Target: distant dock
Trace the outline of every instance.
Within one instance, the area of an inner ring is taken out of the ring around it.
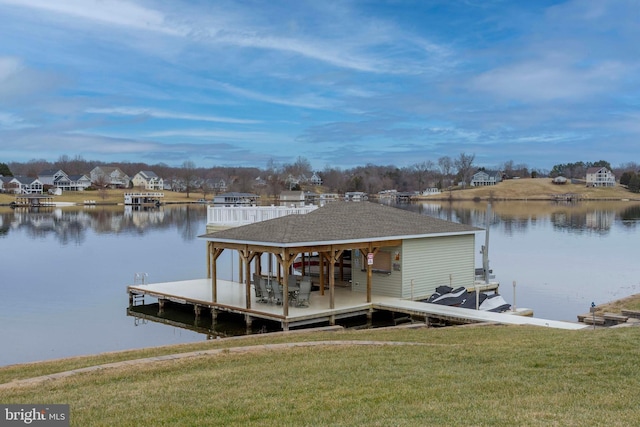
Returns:
[[[160,203],[160,199],[164,198],[164,193],[160,192],[128,192],[124,194],[124,205],[147,206],[159,206],[161,202]]]

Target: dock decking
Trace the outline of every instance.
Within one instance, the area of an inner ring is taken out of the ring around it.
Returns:
[[[294,327],[327,322],[333,325],[337,319],[362,315],[370,316],[376,310],[384,310],[422,317],[428,322],[430,318],[444,320],[456,323],[473,323],[488,322],[521,325],[532,325],[563,329],[582,329],[588,326],[583,324],[521,316],[522,312],[496,313],[430,304],[403,299],[372,295],[372,303],[366,303],[366,293],[353,292],[350,288],[335,287],[335,308],[329,308],[329,291],[325,290],[324,296],[318,291],[312,292],[309,307],[288,306],[288,316],[283,315],[282,305],[256,302],[254,298],[250,309],[245,308],[245,284],[217,279],[217,302],[213,303],[211,279],[195,279],[185,281],[132,285],[127,287],[131,305],[139,295],[157,298],[160,303],[165,300],[193,306],[197,316],[202,309],[210,309],[214,319],[217,311],[227,311],[244,315],[249,326],[252,318],[260,318],[280,322],[284,330]]]

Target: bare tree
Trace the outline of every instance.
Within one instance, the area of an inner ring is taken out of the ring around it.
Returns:
[[[451,173],[453,166],[453,162],[451,158],[447,156],[443,156],[438,159],[438,164],[440,171],[442,175],[442,187],[449,187],[451,184],[450,179]]]
[[[186,197],[189,198],[192,191],[196,189],[198,180],[196,173],[196,167],[193,161],[188,160],[183,162],[181,170],[181,176],[184,182],[184,186],[186,193]]]
[[[266,174],[265,180],[267,184],[268,195],[272,196],[275,200],[276,196],[281,192],[283,187],[282,180],[282,169],[272,157],[267,163],[265,172]]]
[[[429,160],[428,161],[424,161],[416,164],[412,166],[413,172],[414,172],[418,187],[416,190],[423,191],[426,183],[428,181],[429,175],[435,164]]]
[[[473,168],[473,163],[475,159],[475,154],[469,155],[463,152],[459,156],[455,161],[454,159],[454,164],[461,178],[465,185],[469,183],[471,175]]]

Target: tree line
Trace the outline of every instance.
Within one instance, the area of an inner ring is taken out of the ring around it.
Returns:
[[[435,160],[425,160],[406,167],[369,164],[344,169],[326,165],[323,170],[313,170],[309,160],[299,155],[293,163],[280,163],[270,158],[264,168],[223,166],[197,167],[193,161],[184,161],[180,167],[171,166],[161,163],[151,165],[143,162],[128,162],[108,163],[63,155],[53,162],[41,159],[21,163],[17,162],[0,163],[0,175],[23,175],[35,177],[45,169],[60,169],[70,175],[87,174],[97,166],[117,166],[130,177],[143,170],[151,170],[169,183],[180,182],[182,191],[209,193],[215,191],[211,184],[224,179],[228,191],[252,192],[274,196],[284,190],[299,189],[299,184],[293,185],[289,178],[311,177],[314,171],[321,177],[324,191],[343,193],[349,191],[360,191],[372,194],[384,190],[394,189],[400,191],[422,191],[430,187],[446,189],[461,183],[469,183],[473,174],[479,169],[475,162],[475,154],[461,153],[455,157],[443,156]],[[553,176],[563,175],[568,178],[585,178],[587,168],[594,166],[603,166],[611,169],[610,164],[603,160],[595,162],[579,162],[554,165],[551,171],[530,168],[525,164],[518,164],[510,160],[493,168],[502,172],[505,178],[517,178]],[[636,163],[629,163],[613,170],[618,178],[626,171],[637,174],[640,169]]]

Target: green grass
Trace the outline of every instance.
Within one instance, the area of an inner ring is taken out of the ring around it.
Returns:
[[[289,334],[218,341],[178,347],[179,350],[315,340],[372,340],[423,343],[417,346],[331,346],[270,349],[247,353],[225,352],[215,355],[103,370],[27,386],[0,389],[0,403],[70,403],[72,425],[93,426],[258,425],[262,426],[335,425],[409,426],[420,425],[543,425],[574,426],[597,425],[635,425],[640,417],[640,395],[636,390],[640,379],[639,351],[640,328],[564,331],[530,327],[461,327],[437,329],[401,329]],[[70,361],[4,368],[0,372],[24,378],[39,375],[43,370],[68,369]],[[148,356],[152,352],[177,352],[174,347],[142,352],[128,352],[125,357]],[[103,355],[105,361],[125,354]],[[84,359],[76,358],[72,363],[80,367]],[[96,363],[94,358],[84,363]]]

